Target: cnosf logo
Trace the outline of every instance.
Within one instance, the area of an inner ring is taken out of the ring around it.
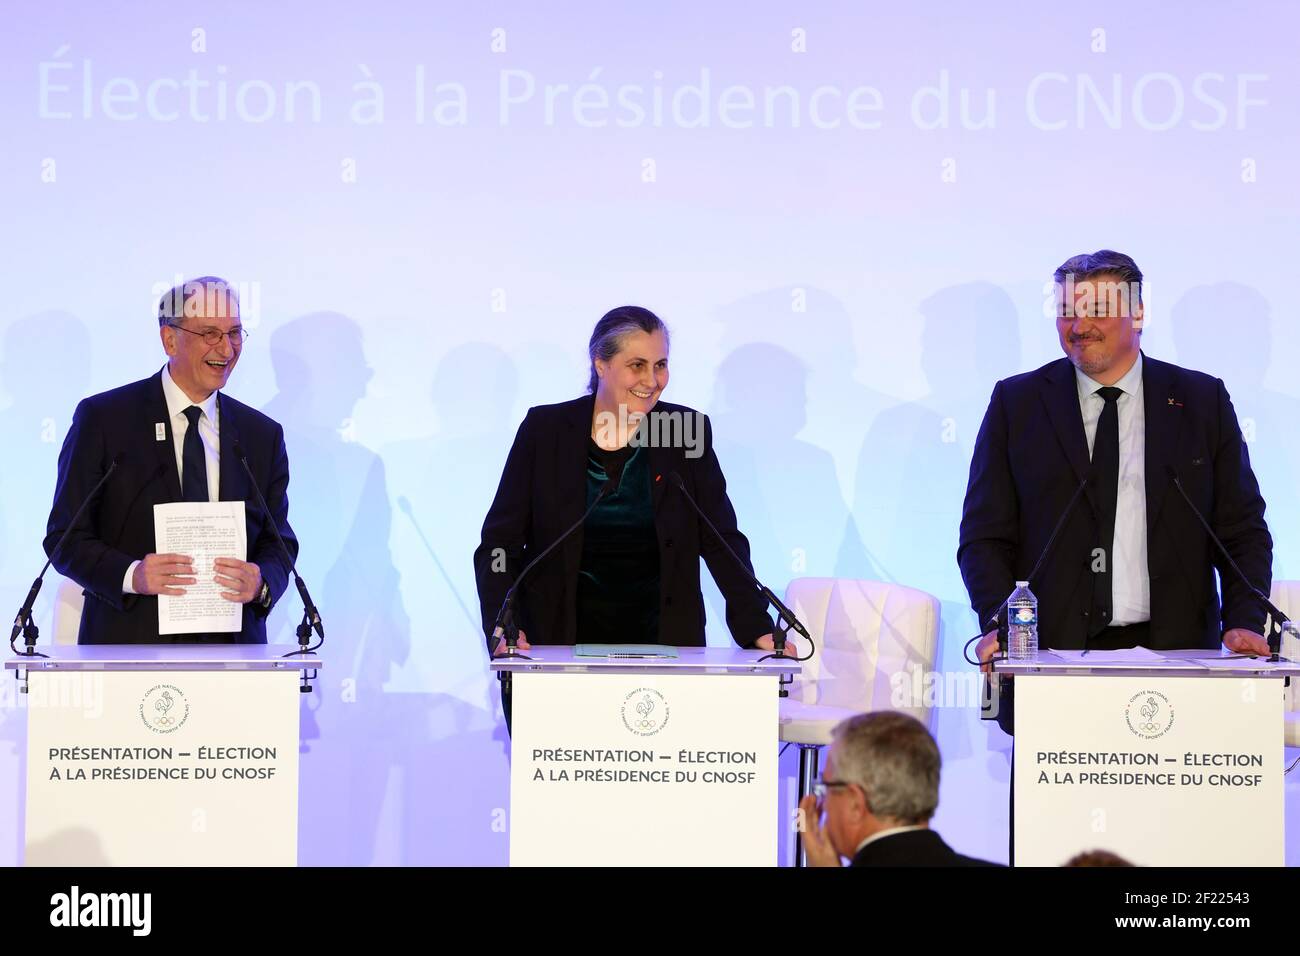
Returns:
[[[56,893],[51,898],[50,925],[56,927],[130,927],[134,936],[149,936],[151,929],[151,893],[82,893],[75,884],[68,893]]]

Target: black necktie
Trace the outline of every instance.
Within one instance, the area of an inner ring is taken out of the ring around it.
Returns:
[[[1099,509],[1099,527],[1097,549],[1093,554],[1094,586],[1090,632],[1094,635],[1110,625],[1113,617],[1113,549],[1116,515],[1119,473],[1118,399],[1124,392],[1120,389],[1112,386],[1099,388],[1095,393],[1101,396],[1105,403],[1099,420],[1094,442],[1092,460],[1097,483],[1097,497]]]
[[[202,411],[200,407],[192,405],[182,411],[189,423],[183,441],[182,466],[182,499],[188,502],[207,502],[209,498],[206,462],[202,441],[199,433],[198,424]]]

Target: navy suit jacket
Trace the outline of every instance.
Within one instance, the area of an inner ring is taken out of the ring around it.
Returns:
[[[1263,634],[1265,611],[1230,570],[1171,481],[1170,467],[1251,583],[1267,595],[1271,585],[1272,541],[1264,517],[1265,508],[1231,401],[1221,379],[1143,356],[1145,479],[1150,611],[1149,648],[1218,648],[1224,630],[1241,627]],[[1024,581],[1079,483],[1090,473],[1090,457],[1080,409],[1074,366],[1066,358],[997,383],[975,445],[961,523],[958,560],[972,605],[984,626],[1020,579]],[[1090,628],[1092,550],[1098,545],[1096,488],[1090,485],[1063,527],[1054,549],[1031,586],[1039,601],[1039,646],[1082,650]],[[1220,568],[1223,594],[1222,606],[1213,575]]]
[[[862,848],[849,863],[851,867],[992,867],[998,864],[962,855],[951,849],[936,831],[926,828],[887,835],[871,842]]]
[[[703,424],[699,457],[687,457],[685,448],[647,446],[660,562],[660,644],[680,646],[705,645],[705,607],[700,588],[700,557],[704,559],[726,602],[727,624],[739,646],[752,647],[758,637],[774,631],[765,600],[669,480],[673,471],[681,475],[689,492],[748,567],[749,546],[737,523],[715,452],[708,418],[689,408],[658,401],[651,412],[695,416]],[[494,501],[486,517],[474,563],[484,631],[491,653],[493,624],[507,592],[524,566],[580,518],[586,507],[588,450],[595,397],[589,395],[571,401],[529,409],[510,450]],[[520,591],[516,621],[534,644],[575,644],[577,628],[576,596],[583,541],[581,526],[565,543],[530,572]],[[505,570],[493,567],[497,548],[505,555]]]
[[[78,405],[59,456],[57,485],[43,545],[57,571],[83,586],[86,599],[78,639],[81,644],[119,644],[185,641],[186,635],[159,637],[156,596],[124,594],[121,586],[130,563],[156,551],[153,505],[182,500],[171,427],[159,371],[153,377],[87,398]],[[288,461],[281,426],[261,413],[219,392],[219,500],[246,502],[248,561],[257,564],[275,602],[285,590],[291,569],[278,549],[270,523],[272,515],[291,554],[297,556],[297,541],[287,521]],[[206,637],[236,643],[266,643],[265,610],[255,601],[244,606],[242,632]],[[53,551],[79,506],[116,457],[119,465],[57,554]],[[238,440],[272,514],[268,516],[260,508],[233,448]],[[156,440],[155,423],[165,424],[165,440]]]

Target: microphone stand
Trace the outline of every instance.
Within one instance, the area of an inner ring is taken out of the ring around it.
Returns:
[[[1024,580],[1032,582],[1046,560],[1067,520],[1072,513],[1079,499],[1092,480],[1092,476],[1090,472],[1081,479],[1066,507],[1062,512],[1035,564]],[[1001,631],[1002,625],[1001,619],[1010,599],[1010,593],[985,624],[981,633],[967,643],[967,647],[993,629]]]
[[[1025,579],[1031,582],[1040,570],[1077,503],[1094,476],[1089,472],[1079,482],[1066,507],[1062,512],[1035,564]],[[1010,593],[985,624],[981,633],[970,639],[963,649],[963,656],[970,662],[979,666],[980,662],[970,660],[967,652],[971,644],[975,643],[991,630],[999,632],[998,650],[1006,651],[1001,640],[1002,618],[1010,599]],[[1002,679],[1004,675],[996,674],[996,662],[1007,658],[995,656],[989,660],[990,669],[985,681],[985,694],[990,701],[1001,696],[1003,686]],[[981,719],[994,719],[994,715],[989,714]],[[986,712],[992,708],[981,707]]]
[[[776,610],[778,619],[773,634],[774,652],[760,657],[758,661],[790,659],[796,661],[809,661],[815,652],[815,643],[806,628],[786,605],[768,587],[758,580],[743,560],[735,552],[687,490],[684,481],[678,472],[674,472],[669,475],[670,480],[678,489],[742,571],[763,596],[768,604]],[[792,630],[808,640],[810,645],[809,653],[805,658],[790,657],[785,653],[788,633]],[[783,674],[778,677],[778,694],[782,699],[789,696],[788,686],[793,683],[793,675]]]
[[[514,657],[524,660],[532,660],[528,656],[519,653],[517,645],[518,641],[518,627],[515,620],[515,610],[518,588],[530,571],[581,526],[600,502],[614,490],[614,483],[607,480],[585,511],[583,515],[526,565],[509,588],[494,623],[492,636],[495,640],[497,628],[501,629],[506,640],[506,653],[500,656]]]
[[[296,561],[285,544],[274,517],[271,513],[240,444],[236,441],[233,451],[243,467],[258,503],[267,518],[281,552],[288,564],[303,606],[303,616],[296,630],[299,649],[282,655],[286,657],[315,653],[325,643],[325,634],[319,612],[308,591],[305,583],[296,570]],[[312,688],[309,681],[316,676],[316,670],[303,672],[302,683],[299,688],[301,693],[310,693]],[[319,637],[318,643],[309,647],[313,629]]]
[[[49,656],[34,650],[39,638],[39,629],[31,615],[32,608],[42,586],[45,569],[33,582],[26,598],[15,619],[10,641],[11,652],[16,656],[35,657],[45,657]],[[20,632],[24,642],[24,650],[20,652],[15,645]],[[47,560],[46,569],[50,565]]]
[[[497,656],[494,644],[490,644],[490,657],[499,657],[517,660],[532,660],[529,656],[519,652],[517,644],[519,631],[515,618],[515,610],[518,588],[530,571],[557,547],[571,536],[575,530],[581,527],[600,502],[616,489],[613,480],[607,480],[580,518],[569,527],[525,566],[509,588],[493,625],[490,643],[497,640],[497,629],[501,630],[506,642],[506,652]],[[509,733],[512,717],[512,671],[500,670],[496,673],[501,686],[503,712]]]
[[[1249,591],[1270,613],[1271,620],[1266,639],[1270,650],[1269,663],[1277,663],[1283,660],[1280,656],[1281,634],[1287,632],[1300,634],[1300,632],[1287,616],[1275,604],[1247,578],[1183,487],[1178,472],[1171,466],[1167,466],[1167,473],[1173,484],[1198,520],[1217,549],[1232,570]],[[1274,644],[1273,635],[1276,631],[1279,640]]]
[[[81,504],[48,557],[39,574],[32,583],[26,598],[15,617],[10,639],[11,650],[16,656],[35,657],[48,657],[34,649],[39,637],[39,629],[33,620],[31,614],[34,603],[42,587],[44,575],[52,564],[53,556],[61,551],[71,533],[91,502],[103,487],[118,466],[121,456],[115,456],[102,476]],[[24,650],[20,653],[15,646],[20,632],[24,640]]]

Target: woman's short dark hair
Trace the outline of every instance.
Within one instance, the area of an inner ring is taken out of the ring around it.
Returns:
[[[589,341],[590,373],[588,392],[593,394],[598,387],[599,379],[595,364],[597,360],[608,362],[623,348],[627,337],[639,331],[651,334],[662,330],[667,344],[669,334],[666,326],[658,316],[646,308],[628,305],[615,308],[606,313],[596,324]]]

